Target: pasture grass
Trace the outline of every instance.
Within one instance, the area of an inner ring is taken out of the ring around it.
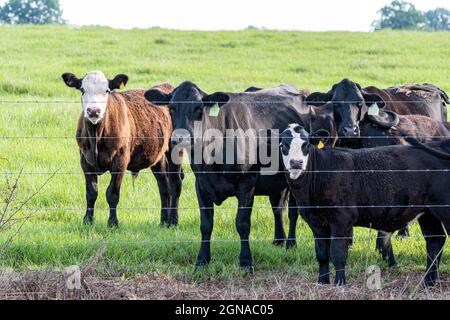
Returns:
[[[395,84],[432,82],[450,92],[449,69],[450,38],[447,33],[399,32],[356,33],[315,33],[248,30],[237,32],[186,32],[157,29],[128,31],[97,27],[75,28],[50,26],[24,27],[0,27],[0,140],[0,159],[1,183],[8,177],[13,179],[23,167],[24,173],[19,189],[19,198],[24,198],[39,188],[52,173],[59,170],[42,192],[31,201],[22,216],[32,213],[10,245],[0,248],[0,268],[20,270],[27,269],[45,270],[87,263],[99,247],[106,247],[102,268],[107,273],[117,273],[129,276],[140,274],[167,274],[175,276],[223,278],[242,274],[237,266],[239,250],[238,236],[234,226],[236,202],[233,198],[216,210],[212,249],[213,261],[207,271],[199,275],[192,272],[199,246],[199,216],[194,188],[194,178],[188,167],[180,207],[180,227],[169,229],[159,227],[159,197],[154,179],[149,170],[142,172],[133,189],[131,175],[125,179],[119,210],[120,229],[113,231],[106,227],[108,212],[104,195],[109,179],[108,174],[100,178],[100,194],[95,225],[91,228],[81,225],[84,209],[84,180],[79,164],[79,157],[74,135],[80,108],[78,92],[67,88],[60,79],[62,72],[71,71],[81,76],[88,71],[100,69],[112,78],[117,72],[130,75],[129,88],[148,87],[158,83],[169,82],[176,85],[185,80],[192,80],[207,92],[222,91],[241,91],[251,86],[269,87],[289,82],[309,91],[326,91],[345,76],[364,85],[387,87]],[[273,236],[273,218],[267,198],[258,198],[252,219],[251,241],[257,270],[268,270],[285,274],[305,274],[314,277],[317,269],[311,232],[303,221],[299,225],[298,234],[300,238],[298,249],[287,252],[271,244]],[[411,240],[393,240],[401,273],[414,271],[423,272],[425,268],[425,245],[418,226],[413,225]],[[386,269],[374,249],[376,232],[360,228],[356,233],[357,239],[349,260],[350,275],[363,272],[368,265],[380,265]],[[0,243],[6,242],[18,229],[0,232]],[[441,270],[450,273],[448,244]]]

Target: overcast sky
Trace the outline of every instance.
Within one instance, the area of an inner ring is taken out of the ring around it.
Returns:
[[[64,17],[73,25],[105,25],[117,28],[148,28],[156,26],[166,28],[190,30],[233,30],[245,28],[249,26],[264,27],[272,29],[316,31],[342,30],[351,31],[371,31],[371,24],[377,17],[377,11],[392,0],[155,0],[61,0],[64,11]],[[450,9],[450,0],[410,0],[418,9],[425,10],[443,7]],[[1,4],[6,0],[0,0]]]

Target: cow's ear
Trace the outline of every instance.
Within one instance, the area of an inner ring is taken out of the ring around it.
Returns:
[[[157,89],[152,89],[145,92],[145,96],[146,100],[155,105],[160,106],[165,106],[169,104],[172,98],[172,94],[167,94]]]
[[[207,107],[211,107],[217,104],[221,107],[229,102],[230,98],[228,94],[222,92],[218,92],[211,95],[206,96],[203,98],[203,102],[206,108]]]
[[[332,97],[330,93],[324,93],[316,92],[311,94],[306,98],[305,102],[306,101],[308,105],[319,106],[325,105],[327,103],[332,99]]]
[[[330,132],[324,129],[320,129],[309,136],[309,143],[319,148],[319,149],[323,149],[328,143],[331,138],[331,136]]]
[[[82,85],[82,81],[73,74],[71,73],[64,73],[62,76],[62,78],[65,83],[68,87],[75,88],[79,90],[80,89]]]
[[[252,87],[248,88],[246,91],[245,89],[245,93],[252,93],[257,92],[262,90],[262,88]]]
[[[125,88],[126,85],[129,79],[129,78],[127,75],[123,74],[118,74],[113,80],[109,80],[109,89],[112,91],[117,89],[121,89]]]
[[[375,94],[364,94],[363,96],[366,104],[369,108],[370,107],[374,104],[378,104],[378,108],[383,109],[386,105],[386,103],[379,95]]]

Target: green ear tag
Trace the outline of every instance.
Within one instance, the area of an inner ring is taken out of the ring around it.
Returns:
[[[369,109],[368,115],[369,114],[371,116],[379,116],[380,112],[380,109],[377,104],[373,104]]]
[[[219,115],[220,110],[219,105],[217,102],[213,107],[210,108],[209,115],[212,117],[218,117]]]

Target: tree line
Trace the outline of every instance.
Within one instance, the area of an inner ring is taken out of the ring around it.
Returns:
[[[419,10],[411,3],[400,0],[395,0],[378,11],[380,18],[372,24],[374,30],[388,29],[401,30],[450,31],[450,11],[444,8],[438,8],[424,12]],[[64,24],[67,22],[62,18],[63,13],[59,0],[8,0],[4,5],[0,7],[0,23],[7,24]]]
[[[380,18],[373,23],[374,30],[388,29],[401,30],[414,30],[437,31],[450,31],[450,11],[444,8],[438,8],[424,12],[419,10],[411,3],[399,0],[396,0],[382,8],[379,12]]]

